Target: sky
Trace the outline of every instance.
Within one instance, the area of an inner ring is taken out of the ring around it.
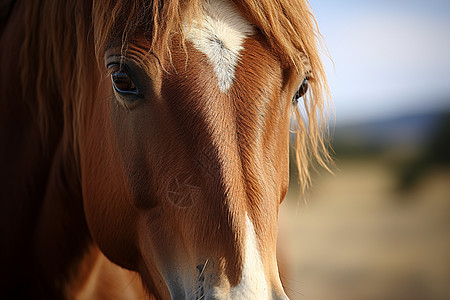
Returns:
[[[392,116],[446,108],[450,109],[450,0],[430,0],[426,1],[414,0],[358,0],[310,0],[331,60],[323,53],[326,68],[335,106],[336,124],[348,123],[380,119]]]

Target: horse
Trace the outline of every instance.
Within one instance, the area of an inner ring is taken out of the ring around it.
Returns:
[[[290,133],[296,131],[295,153],[302,187],[309,184],[308,168],[313,160],[326,165],[328,157],[324,127],[328,89],[319,51],[321,36],[307,0],[65,0],[2,0],[0,19],[0,114],[1,290],[3,299],[288,299],[281,280],[277,258],[277,232],[278,210],[288,190]],[[291,115],[297,116],[294,129],[291,122]]]

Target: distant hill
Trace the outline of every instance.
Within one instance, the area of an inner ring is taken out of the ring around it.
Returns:
[[[374,121],[362,122],[340,126],[336,126],[334,134],[334,140],[336,145],[353,145],[359,147],[370,147],[381,148],[397,146],[416,146],[425,144],[433,138],[436,132],[447,116],[450,116],[450,111],[433,111],[420,113],[402,115]]]

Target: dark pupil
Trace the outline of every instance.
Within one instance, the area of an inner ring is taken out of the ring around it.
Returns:
[[[305,79],[298,90],[295,96],[296,100],[297,99],[305,95],[308,89],[308,83],[307,79]]]
[[[133,82],[129,76],[129,75],[123,72],[112,73],[112,79],[115,86],[119,91],[133,91],[136,89]]]

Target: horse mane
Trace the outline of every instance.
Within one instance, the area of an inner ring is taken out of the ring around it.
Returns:
[[[62,1],[41,0],[27,2],[24,8],[25,35],[20,54],[20,61],[22,73],[23,96],[41,133],[41,142],[43,150],[47,151],[47,144],[50,139],[58,139],[63,138],[51,136],[54,126],[62,126],[62,137],[67,140],[62,143],[67,151],[77,153],[77,133],[81,119],[81,111],[82,99],[97,91],[90,88],[95,80],[92,65],[96,64],[93,47],[91,13],[92,7],[90,1],[78,1],[74,0]],[[75,160],[79,156],[75,155]]]
[[[70,142],[76,151],[80,123],[83,119],[81,106],[90,104],[81,101],[96,93],[95,81],[92,74],[98,74],[93,69],[103,61],[103,51],[109,42],[108,37],[119,35],[122,39],[122,46],[126,46],[129,37],[136,33],[143,33],[150,42],[150,51],[159,58],[170,54],[170,43],[172,34],[183,30],[183,23],[187,14],[189,20],[201,14],[202,0],[126,0],[110,1],[104,0],[80,1],[75,0],[59,1],[42,0],[32,2],[25,7],[26,36],[21,51],[22,77],[25,99],[36,99],[36,103],[29,103],[30,108],[35,112],[37,123],[41,130],[42,139],[44,144],[47,137],[48,128],[55,124],[54,117],[55,113],[63,114],[64,127],[72,138]],[[310,6],[306,0],[232,0],[242,13],[257,27],[280,58],[284,65],[290,66],[299,74],[305,74],[307,67],[304,57],[308,58],[312,71],[309,91],[303,99],[303,107],[295,106],[293,111],[296,118],[296,162],[298,167],[300,184],[304,190],[309,182],[309,164],[314,159],[325,168],[330,159],[326,147],[326,114],[330,97],[325,74],[319,52],[320,34]]]

